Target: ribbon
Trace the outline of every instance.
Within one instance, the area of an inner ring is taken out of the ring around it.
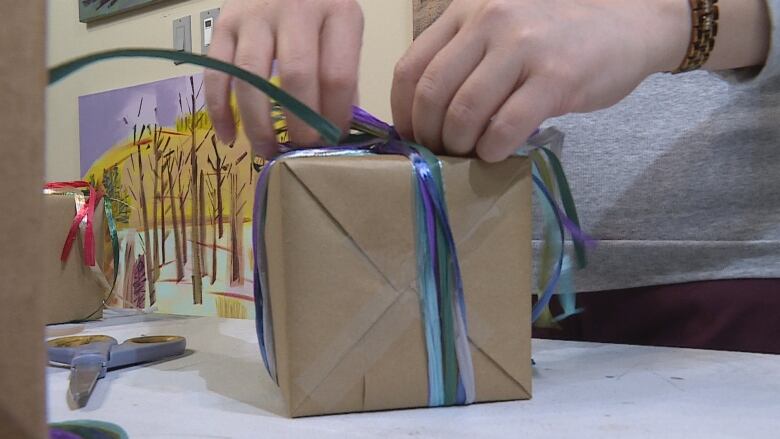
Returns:
[[[84,244],[84,262],[86,266],[91,267],[96,266],[96,260],[95,241],[93,228],[95,208],[102,198],[104,194],[95,188],[87,182],[83,181],[72,181],[68,182],[55,182],[44,184],[44,190],[46,194],[71,194],[76,196],[77,208],[77,212],[73,220],[60,256],[61,262],[66,262],[81,225],[83,221],[85,225]],[[88,193],[85,203],[80,201],[84,196],[84,192]]]
[[[581,230],[578,217],[571,192],[561,164],[555,153],[538,142],[533,137],[528,141],[532,146],[524,151],[532,160],[534,168],[533,178],[537,194],[542,203],[544,244],[542,250],[541,268],[538,275],[542,287],[532,311],[532,321],[536,322],[542,315],[549,314],[549,303],[557,287],[561,286],[559,297],[564,311],[562,315],[554,317],[552,321],[558,321],[582,311],[576,307],[574,286],[571,278],[573,269],[568,257],[565,253],[565,232],[568,231],[573,241],[578,269],[587,266],[586,249],[595,246],[596,241]],[[549,142],[554,140],[555,133],[539,132],[537,136]],[[560,195],[564,209],[559,208],[556,199]],[[555,253],[555,262],[550,261]],[[552,273],[548,271],[553,263]]]
[[[419,145],[403,142],[392,127],[359,108],[354,106],[352,128],[384,140],[374,147],[375,152],[381,154],[399,154],[411,159],[417,179],[417,206],[416,213],[417,233],[418,285],[422,297],[429,365],[429,405],[469,404],[476,399],[472,362],[469,345],[464,292],[455,243],[448,220],[440,162],[430,151]],[[441,335],[441,349],[435,338],[438,331]],[[435,330],[438,322],[441,331]],[[438,312],[434,309],[438,302]]]

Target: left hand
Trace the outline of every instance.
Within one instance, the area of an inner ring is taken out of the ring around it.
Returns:
[[[437,152],[458,155],[476,154],[485,161],[500,161],[511,155],[545,119],[573,112],[587,112],[611,106],[627,95],[650,73],[675,69],[684,56],[690,36],[690,13],[688,0],[650,0],[646,1],[600,0],[454,0],[441,17],[417,39],[396,67],[392,93],[393,118],[397,129],[403,137],[413,139]]]
[[[277,59],[281,84],[286,91],[345,130],[349,127],[352,103],[357,99],[358,69],[363,30],[363,13],[356,0],[228,0],[223,4],[220,17],[215,26],[213,38],[208,54],[212,57],[238,66],[264,78],[270,78],[273,60]],[[266,96],[243,81],[233,81],[228,75],[212,70],[205,70],[205,88],[207,107],[218,136],[224,143],[231,143],[236,137],[236,126],[232,112],[230,93],[234,88],[244,131],[257,154],[269,160],[279,153],[271,116],[271,104]],[[290,140],[299,145],[317,144],[320,140],[318,134],[295,116],[288,114],[287,120]]]

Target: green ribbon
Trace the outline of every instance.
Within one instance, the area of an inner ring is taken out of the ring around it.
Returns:
[[[120,248],[116,224],[113,214],[112,202],[110,197],[104,195],[103,200],[107,226],[112,245],[112,251],[114,263],[113,272],[113,280],[111,290],[113,293],[118,276],[120,257]]]
[[[339,142],[342,133],[340,129],[291,95],[262,78],[244,69],[206,56],[172,50],[144,48],[128,48],[98,52],[77,58],[54,67],[49,70],[49,85],[54,84],[74,72],[88,65],[99,61],[118,58],[160,58],[179,62],[183,64],[191,64],[222,72],[242,80],[257,88],[274,100],[317,131],[327,143],[335,144]]]
[[[445,405],[454,405],[457,399],[458,371],[455,343],[454,315],[452,291],[454,287],[451,281],[453,274],[449,263],[451,256],[442,227],[436,226],[436,241],[439,271],[438,280],[441,285],[439,303],[440,320],[442,336],[442,352],[444,383],[444,393]],[[440,193],[445,194],[440,160],[429,150],[418,145],[411,146],[423,157],[430,167],[432,175]]]
[[[577,227],[581,228],[580,223],[572,193],[560,161],[554,152],[546,148],[541,148],[540,150],[547,157],[547,162],[552,169],[554,175],[557,182],[557,186],[563,207],[566,214]],[[578,268],[582,269],[587,266],[587,260],[585,244],[576,240],[573,242]]]

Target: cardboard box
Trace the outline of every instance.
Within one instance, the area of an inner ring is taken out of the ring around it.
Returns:
[[[279,162],[272,171],[269,183],[266,232],[270,297],[278,378],[290,417],[417,407],[428,405],[426,349],[418,297],[414,234],[414,200],[410,162],[399,155],[337,158],[300,158]],[[530,319],[531,301],[531,168],[529,160],[517,157],[495,165],[467,159],[443,158],[443,175],[449,214],[461,264],[478,402],[526,399],[531,397]]]
[[[102,283],[84,262],[84,236],[81,230],[66,261],[62,263],[60,256],[76,212],[76,205],[73,195],[52,195],[44,195],[44,223],[43,227],[44,247],[42,255],[46,265],[44,271],[45,276],[43,292],[46,324],[65,323],[75,321],[101,319],[103,300],[110,291],[106,284]],[[104,261],[104,227],[105,215],[102,201],[96,206],[93,227],[95,237],[97,261]]]
[[[0,396],[0,438],[45,438],[45,359],[40,267],[41,250],[43,161],[44,141],[45,35],[45,5],[43,0],[27,0],[7,9],[4,26],[0,26],[0,100],[0,130],[6,140],[0,144],[2,155],[0,162],[0,199],[4,211],[0,218],[0,277],[2,281],[0,315]]]

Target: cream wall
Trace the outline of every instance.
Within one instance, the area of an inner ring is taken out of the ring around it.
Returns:
[[[174,1],[166,5],[133,13],[88,26],[78,21],[77,2],[72,0],[48,0],[48,62],[50,66],[86,53],[120,47],[157,47],[170,48],[172,44],[172,20],[189,14],[192,18],[193,51],[198,52],[200,47],[199,15],[201,11],[221,6],[222,0],[202,0]],[[49,88],[47,95],[46,134],[46,180],[70,180],[79,178],[78,96],[197,72],[198,68],[183,65],[179,66],[160,60],[114,60],[91,66]],[[365,15],[365,30],[360,82],[361,105],[386,120],[390,119],[389,94],[394,64],[411,42],[412,28],[412,2],[408,0],[359,0]]]

